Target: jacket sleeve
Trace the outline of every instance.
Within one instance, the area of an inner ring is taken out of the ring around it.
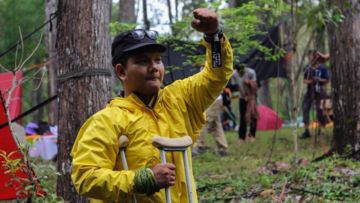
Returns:
[[[116,171],[114,170],[119,150],[118,136],[121,131],[120,127],[115,127],[114,122],[110,115],[109,110],[102,110],[90,118],[81,128],[78,134],[71,153],[73,159],[72,172],[72,180],[77,191],[82,195],[97,199],[106,199],[111,200],[124,199],[126,195],[132,191],[134,187],[134,181],[135,171]]]
[[[220,94],[225,87],[233,72],[233,54],[231,46],[228,40],[224,34],[224,36],[221,45],[222,67],[216,68],[212,68],[211,51],[211,45],[204,40],[203,39],[202,43],[206,48],[206,59],[203,70],[196,74],[186,79],[177,81],[168,87],[171,92],[175,92],[174,95],[175,96],[182,99],[185,103],[188,115],[191,120],[192,130],[193,128],[196,135],[204,123],[204,117],[203,113],[214,101]]]

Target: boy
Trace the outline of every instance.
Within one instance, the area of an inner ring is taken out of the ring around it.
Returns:
[[[165,193],[163,188],[170,186],[172,202],[177,203],[188,202],[185,175],[183,168],[183,158],[181,153],[172,152],[166,154],[169,164],[160,164],[159,150],[152,145],[152,138],[156,135],[174,138],[189,135],[195,142],[205,121],[203,113],[219,94],[225,86],[232,73],[233,56],[229,41],[219,32],[217,15],[213,11],[203,8],[193,10],[194,18],[192,22],[193,29],[206,34],[206,39],[211,43],[203,42],[207,50],[205,67],[203,71],[186,79],[177,81],[161,90],[160,86],[164,77],[164,67],[160,54],[165,51],[165,47],[156,42],[156,35],[155,31],[137,30],[132,30],[124,32],[115,37],[112,46],[113,65],[117,76],[122,82],[124,90],[123,98],[115,98],[105,108],[94,115],[82,126],[72,149],[73,165],[72,180],[78,192],[83,195],[93,198],[91,202],[131,202],[131,198],[134,194],[138,203],[165,203]],[[211,45],[219,36],[221,39],[222,68],[213,68],[211,64]],[[129,170],[125,171],[118,156],[119,148],[118,137],[125,134],[129,139],[129,143],[126,149],[126,154]],[[198,202],[192,173],[191,150],[188,150],[190,161],[190,170],[194,202]]]

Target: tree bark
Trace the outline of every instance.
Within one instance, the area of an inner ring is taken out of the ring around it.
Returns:
[[[262,81],[261,86],[259,92],[259,98],[261,103],[271,108],[272,108],[272,98],[271,96],[269,79]]]
[[[360,147],[360,63],[360,9],[360,5],[359,1],[354,0],[343,1],[339,0],[329,1],[329,3],[333,6],[340,8],[345,17],[344,21],[335,25],[328,25],[329,37],[329,43],[331,59],[330,58],[332,76],[331,80],[332,90],[334,116],[333,145],[335,151],[341,154],[347,151],[345,147],[351,146],[353,150],[358,151]],[[348,2],[350,6],[347,5]]]
[[[46,44],[49,55],[48,58],[47,71],[48,69],[48,98],[57,94],[56,71],[58,68],[57,52],[55,47],[57,30],[55,25],[58,19],[54,18],[51,24],[46,25]],[[48,123],[52,125],[58,125],[58,103],[56,99],[48,104]],[[57,0],[45,0],[45,11],[46,21],[48,21],[53,13],[57,10]]]
[[[173,24],[172,12],[171,7],[171,1],[169,0],[167,0],[168,9],[169,21],[171,27]]]
[[[149,30],[150,28],[150,22],[147,15],[147,0],[142,0],[143,6],[143,16],[144,20],[143,18],[144,24],[144,28],[145,30]]]
[[[175,20],[179,20],[179,11],[178,13],[179,5],[179,0],[175,0]]]
[[[136,22],[135,7],[135,0],[120,0],[119,3],[119,22],[131,23],[135,23]]]
[[[59,110],[58,162],[57,169],[62,175],[58,177],[57,184],[57,194],[69,202],[87,202],[86,198],[79,196],[74,189],[71,179],[71,174],[72,162],[70,154],[76,136],[81,126],[86,119],[104,106],[111,96],[111,91],[110,58],[110,39],[108,26],[110,17],[110,12],[111,0],[59,0],[58,9],[60,13],[58,20],[57,48],[59,59],[59,68],[57,72],[58,80]]]
[[[285,59],[285,68],[287,75],[287,79],[289,83],[289,90],[291,105],[291,121],[297,123],[298,111],[297,93],[295,76],[296,68],[295,56],[296,54],[296,44],[295,25],[294,6],[293,1],[290,1],[291,7],[291,13],[290,21],[283,22],[283,46],[286,52]],[[293,131],[294,149],[294,161],[297,161],[298,146],[297,139],[297,124]]]
[[[32,106],[35,106],[41,102],[42,102],[42,98],[43,86],[44,81],[42,81],[42,72],[41,67],[37,68],[36,69],[32,77],[32,86],[33,88],[31,100]],[[44,114],[44,109],[42,108],[37,109],[32,115],[32,120],[36,122],[43,120]],[[42,62],[38,59],[35,59],[35,64],[39,64]]]

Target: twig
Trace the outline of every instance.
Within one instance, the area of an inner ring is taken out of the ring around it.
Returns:
[[[41,33],[40,39],[37,45],[36,46],[29,55],[21,64],[21,65],[18,66],[17,70],[23,69],[22,68],[27,61],[33,56],[38,49],[40,47],[43,35],[43,33]]]
[[[273,200],[277,203],[282,203],[284,201],[285,197],[285,193],[286,187],[288,183],[287,177],[286,179],[285,177],[285,181],[283,185],[282,190],[279,196],[277,197],[273,197]]]

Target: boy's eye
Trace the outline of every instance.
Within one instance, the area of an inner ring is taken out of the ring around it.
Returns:
[[[162,62],[161,58],[157,58],[156,60],[155,58],[155,62],[158,64],[160,64]]]
[[[147,63],[147,59],[140,59],[136,61],[136,63],[141,64],[146,64]]]

